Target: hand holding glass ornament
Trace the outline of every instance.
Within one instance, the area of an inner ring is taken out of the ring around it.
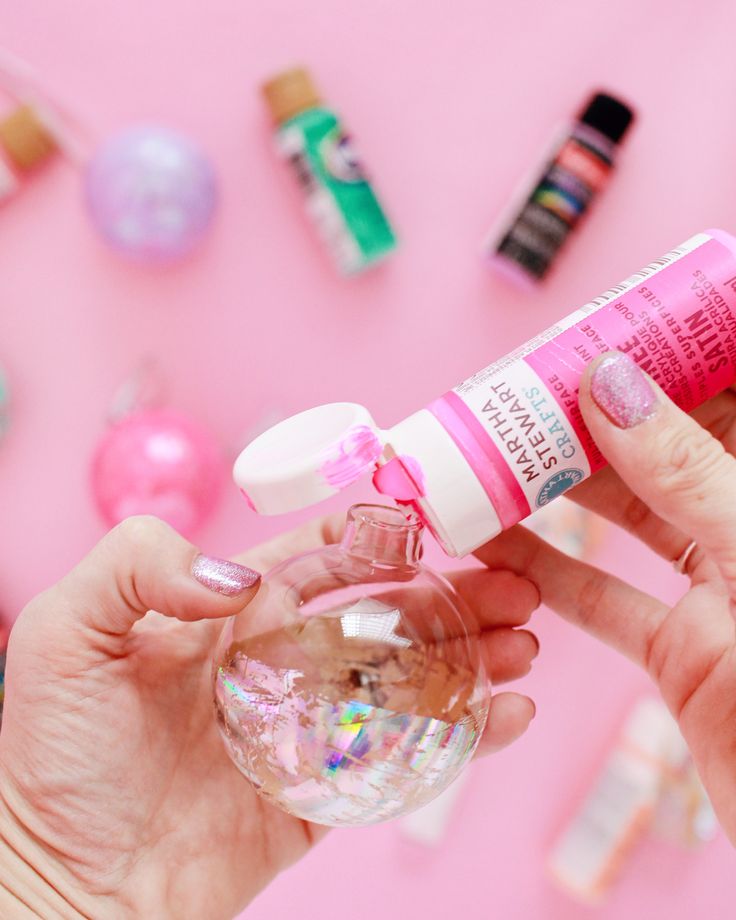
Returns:
[[[225,629],[216,654],[214,682],[220,728],[231,758],[263,796],[299,818],[329,825],[364,825],[392,818],[422,806],[443,791],[472,757],[486,723],[490,693],[479,625],[449,582],[420,563],[422,525],[417,517],[389,507],[361,504],[350,509],[343,543],[291,558],[270,572],[256,601]]]
[[[225,618],[244,610],[254,595],[253,576],[219,561],[199,558],[195,548],[164,525],[151,519],[134,519],[111,532],[71,574],[31,603],[14,626],[8,654],[8,689],[0,738],[1,858],[0,915],[14,916],[13,890],[18,880],[64,915],[70,903],[89,916],[185,916],[230,919],[280,871],[301,857],[326,831],[261,801],[227,757],[212,714],[211,661]],[[495,685],[526,674],[538,647],[533,636],[515,627],[527,621],[539,598],[534,586],[507,572],[475,569],[452,575],[451,581],[479,627],[482,657]],[[251,567],[262,571],[303,552],[340,541],[343,520],[320,520],[249,552],[242,559]],[[494,695],[478,750],[495,750],[524,732],[534,712],[532,701],[513,692]],[[377,692],[369,683],[358,690],[362,698]],[[360,632],[360,617],[347,620]],[[33,826],[33,838],[17,829]],[[52,738],[42,727],[53,726]],[[21,866],[15,853],[26,855]]]

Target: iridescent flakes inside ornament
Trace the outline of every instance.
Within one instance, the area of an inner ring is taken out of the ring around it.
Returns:
[[[230,757],[263,797],[297,817],[328,825],[363,825],[393,818],[418,808],[442,792],[471,758],[484,727],[491,691],[481,660],[479,628],[450,585],[419,562],[421,523],[396,509],[358,505],[351,510],[344,542],[293,558],[269,572],[256,599],[224,629],[215,657],[214,686],[219,726]]]

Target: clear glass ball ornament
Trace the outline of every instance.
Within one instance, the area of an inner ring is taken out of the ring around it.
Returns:
[[[213,670],[214,695],[219,728],[230,758],[267,801],[302,819],[333,826],[365,825],[398,817],[424,805],[441,793],[470,761],[485,726],[491,689],[482,663],[478,625],[449,582],[420,562],[422,527],[420,520],[395,508],[359,504],[350,509],[343,541],[290,559],[268,572],[256,600],[226,625],[216,651]]]

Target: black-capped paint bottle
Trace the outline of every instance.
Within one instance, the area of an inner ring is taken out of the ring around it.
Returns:
[[[531,182],[524,184],[520,195],[489,235],[483,250],[495,269],[515,280],[533,284],[544,278],[554,262],[561,248],[595,198],[607,183],[616,161],[618,149],[634,118],[634,111],[629,105],[609,94],[598,91],[589,99],[571,127],[565,129],[562,139],[556,141],[540,175],[536,170]]]

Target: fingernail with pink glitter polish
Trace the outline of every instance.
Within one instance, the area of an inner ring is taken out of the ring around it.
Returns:
[[[613,353],[603,359],[594,371],[591,382],[591,395],[598,406],[618,428],[629,429],[654,416],[658,399],[648,379],[631,358],[622,353]]]
[[[254,586],[259,582],[261,575],[256,571],[228,560],[208,556],[200,554],[195,559],[192,565],[192,574],[196,580],[209,589],[215,592],[229,597],[233,597]]]

